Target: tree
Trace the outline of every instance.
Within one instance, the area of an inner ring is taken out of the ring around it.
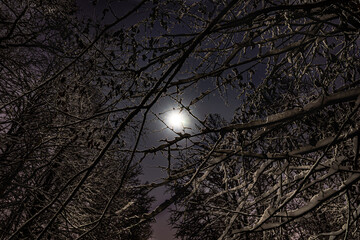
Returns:
[[[91,221],[90,225],[80,229],[75,225],[65,232],[77,237],[92,237],[112,220],[106,219],[117,209],[122,212],[134,205],[115,197],[122,191],[137,191],[140,196],[165,185],[172,192],[169,198],[152,209],[148,208],[148,198],[144,197],[144,208],[126,218],[129,222],[119,224],[121,231],[139,229],[167,208],[172,208],[171,224],[177,229],[177,237],[184,239],[290,239],[337,237],[356,239],[359,214],[358,187],[360,176],[358,167],[359,153],[359,34],[360,16],[359,2],[354,0],[336,1],[279,0],[275,1],[250,0],[150,1],[137,2],[126,14],[115,2],[109,1],[106,6],[98,4],[99,22],[86,21],[70,25],[72,31],[66,40],[67,45],[59,52],[49,77],[30,86],[20,94],[10,93],[13,88],[7,87],[2,109],[9,111],[9,106],[22,103],[32,94],[51,89],[50,84],[57,86],[52,90],[61,97],[59,101],[44,99],[57,107],[44,108],[46,113],[53,116],[51,136],[58,136],[64,146],[71,136],[78,136],[75,146],[85,146],[84,159],[92,158],[85,166],[80,160],[68,165],[75,156],[75,149],[67,148],[65,164],[57,166],[55,173],[65,173],[59,178],[62,185],[47,196],[51,206],[43,205],[23,220],[22,225],[10,231],[15,236],[34,230],[34,223],[42,214],[51,220],[37,227],[40,237],[54,232],[73,208],[77,214],[69,218],[75,223]],[[156,182],[140,183],[130,177],[141,163],[154,158],[163,158],[167,162],[159,168],[165,172]],[[214,96],[237,107],[231,120],[212,113],[203,118],[196,111]],[[195,125],[181,130],[173,128],[166,122],[166,112],[170,109],[158,110],[163,102],[171,103],[172,107],[188,113]],[[115,183],[117,189],[110,193],[101,186],[94,185],[100,177],[111,182],[111,156],[127,159],[118,173],[122,181]],[[142,139],[154,133],[148,126],[151,117],[163,123],[168,133],[161,142],[153,146],[147,146]],[[104,202],[95,198],[98,205],[91,206],[92,214],[86,215],[90,202],[82,205],[84,199],[92,199],[91,193],[84,190],[93,188],[111,198]],[[100,106],[91,106],[87,98],[98,94]],[[4,122],[2,131],[8,131],[8,125]],[[54,129],[61,129],[59,136]],[[78,98],[83,104],[75,104]],[[6,112],[0,116],[11,116]],[[47,132],[35,127],[41,133]]]
[[[186,157],[180,156],[178,160],[180,172],[175,168],[169,180],[177,179],[173,186],[175,196],[182,192],[171,221],[178,229],[177,236],[183,239],[232,239],[247,238],[251,239],[300,238],[328,236],[358,238],[356,229],[358,217],[358,189],[353,187],[359,181],[358,162],[359,83],[358,52],[358,10],[354,1],[340,3],[331,1],[291,1],[262,2],[258,1],[232,1],[222,9],[234,4],[230,10],[219,12],[225,16],[212,27],[199,32],[195,38],[206,32],[206,39],[191,54],[201,60],[192,65],[195,71],[189,72],[187,77],[173,84],[193,84],[204,80],[217,82],[215,88],[226,91],[232,87],[239,90],[241,103],[231,123],[225,123],[218,117],[209,117],[200,129],[200,138],[192,137],[193,147]],[[193,14],[208,27],[217,20],[199,12]],[[206,14],[212,11],[204,10]]]
[[[213,82],[213,88],[201,90],[199,96],[185,104],[181,98],[178,102],[179,106],[197,117],[200,130],[190,135],[179,132],[175,139],[146,152],[169,151],[168,156],[175,164],[167,169],[169,175],[163,183],[171,186],[174,194],[170,201],[161,205],[159,210],[175,201],[177,207],[171,221],[178,229],[177,236],[186,239],[222,239],[291,237],[296,238],[330,236],[357,238],[356,228],[358,216],[357,189],[353,187],[359,181],[358,166],[358,108],[359,104],[358,69],[358,3],[354,1],[339,2],[335,1],[201,1],[189,4],[179,1],[171,5],[164,1],[149,14],[155,22],[148,21],[150,26],[159,23],[165,31],[158,37],[150,37],[144,45],[155,54],[159,64],[159,69],[168,67],[169,71],[162,75],[174,89],[166,86],[169,96],[178,96],[205,82]],[[217,90],[223,96],[232,89],[239,94],[239,106],[230,124],[210,116],[204,121],[193,113],[196,102]],[[141,70],[154,66],[157,61],[151,60]],[[180,142],[186,139],[191,142],[191,147],[186,147]],[[177,24],[183,24],[181,28],[173,28]],[[178,75],[180,79],[171,78]]]
[[[92,54],[81,56],[84,47],[81,43],[80,34],[84,38],[87,25],[80,25],[75,15],[76,9],[73,1],[63,1],[55,3],[4,1],[0,5],[3,29],[1,40],[1,78],[0,149],[1,168],[0,177],[0,226],[2,239],[29,239],[42,238],[71,239],[77,237],[119,239],[147,239],[151,236],[150,220],[139,227],[127,230],[125,228],[134,222],[134,216],[147,212],[152,200],[143,189],[133,189],[128,187],[139,183],[138,176],[141,172],[140,166],[135,164],[127,165],[127,156],[116,150],[127,146],[125,139],[120,139],[104,154],[102,162],[92,169],[89,178],[67,204],[63,205],[76,187],[79,180],[90,167],[92,161],[106,142],[114,127],[107,119],[109,107],[102,91],[94,82],[97,69],[95,65],[84,61],[91,61]]]

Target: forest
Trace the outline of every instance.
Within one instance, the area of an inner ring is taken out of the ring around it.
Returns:
[[[359,0],[139,0],[0,0],[0,239],[14,240],[19,239],[155,239],[153,227],[159,217],[166,217],[175,239],[197,240],[278,239],[360,239],[360,213],[360,4]]]

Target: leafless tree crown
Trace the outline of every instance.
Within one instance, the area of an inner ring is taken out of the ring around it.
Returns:
[[[101,239],[148,239],[151,234],[150,223],[167,208],[171,211],[170,221],[179,239],[359,239],[360,193],[359,153],[360,59],[359,53],[360,5],[359,0],[279,0],[275,1],[253,0],[151,0],[135,1],[125,12],[121,1],[93,2],[96,14],[89,18],[79,13],[74,2],[67,0],[54,4],[34,1],[1,1],[0,9],[0,237],[6,239],[43,238],[57,236],[61,239],[78,238]],[[141,165],[150,161],[160,161],[163,175],[153,182],[140,182]],[[179,109],[188,116],[189,121],[184,129],[174,129],[165,119],[171,108]],[[230,106],[230,120],[220,108],[205,116],[199,113],[201,109],[219,101]],[[169,190],[168,199],[153,206],[149,193],[163,187]],[[160,134],[153,126],[163,128]],[[164,139],[154,141],[159,135]],[[144,139],[151,139],[151,146]]]

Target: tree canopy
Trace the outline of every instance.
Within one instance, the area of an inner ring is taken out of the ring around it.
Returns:
[[[127,3],[120,1],[91,1],[95,14],[90,17],[70,0],[44,4],[35,1],[2,1],[0,5],[0,69],[1,73],[0,90],[0,234],[4,239],[41,238],[56,236],[60,238],[148,239],[151,234],[151,222],[166,209],[171,209],[170,221],[179,239],[359,239],[359,154],[360,58],[359,54],[360,2],[356,0],[272,0],[146,0]],[[158,160],[162,174],[156,181],[139,181],[142,164]],[[167,120],[167,114],[174,109],[187,116],[187,122],[174,127]],[[151,192],[164,187],[169,191],[167,200],[152,205]],[[223,102],[223,107],[203,115],[201,109],[215,102]]]

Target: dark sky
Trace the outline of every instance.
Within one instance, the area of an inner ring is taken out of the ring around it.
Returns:
[[[229,89],[228,96],[228,104],[225,104],[223,100],[218,93],[211,94],[198,103],[191,109],[195,115],[203,120],[207,114],[219,114],[229,122],[231,121],[234,113],[240,101],[236,98],[238,93]],[[141,142],[140,148],[144,149],[157,146],[161,144],[161,140],[167,139],[170,140],[177,136],[169,130],[153,115],[151,115],[146,125],[147,128],[146,133]],[[159,166],[167,166],[167,158],[166,153],[163,155],[159,153],[154,157],[145,159],[142,164],[144,174],[140,178],[143,182],[147,181],[152,182],[161,180],[166,174]],[[174,232],[167,223],[170,214],[166,211],[156,216],[156,222],[153,226],[154,233],[152,240],[170,240],[175,239],[173,236]],[[91,17],[100,19],[102,16],[102,10],[106,4],[107,0],[99,0],[95,8],[91,3],[93,0],[78,0],[84,14],[89,14]],[[208,89],[212,89],[214,86],[212,82],[204,80],[198,85],[198,88],[189,88],[181,97],[186,106],[190,101],[198,96],[202,92]],[[151,108],[154,114],[159,114],[179,107],[177,103],[169,98],[164,98]],[[117,14],[120,16],[135,6],[141,0],[126,0],[122,1],[117,1],[116,5],[112,5]],[[164,188],[157,188],[151,194],[156,197],[154,207],[161,203],[169,197]],[[123,24],[130,25],[143,17],[146,12],[141,12],[127,19]],[[265,69],[263,65],[259,64],[259,69],[254,68],[256,73],[256,79],[254,79],[254,84],[257,85],[259,79],[263,77]],[[197,131],[194,127],[195,120],[191,118],[188,127],[192,128],[185,131]],[[104,19],[110,22],[112,17],[109,17]],[[165,117],[167,115],[164,114],[159,116]],[[184,67],[191,62],[187,62]],[[177,76],[179,79],[181,76]]]
[[[176,239],[173,237],[174,233],[167,223],[169,215],[167,212],[163,212],[156,217],[156,223],[153,224],[153,240],[167,240]],[[94,19],[101,19],[102,15],[102,11],[105,6],[106,8],[107,1],[103,0],[97,1],[97,5],[93,5],[93,0],[77,0],[78,4],[80,8],[80,14],[90,17]],[[159,176],[163,176],[163,174],[156,166],[161,165],[156,162],[162,162],[161,156],[157,159],[146,159],[150,162],[144,162],[143,169],[144,175],[139,178],[144,182],[147,181],[153,181],[159,178]],[[136,0],[127,0],[123,1],[119,1],[117,4],[112,5],[119,15],[120,16],[125,13],[136,5],[140,1]],[[160,188],[150,193],[157,198],[153,205],[154,207],[166,199],[167,195],[164,192],[165,188]],[[150,142],[157,141],[163,137],[161,133],[157,136],[149,136],[145,137],[143,144],[147,144]],[[123,23],[125,25],[130,24],[137,21],[137,16],[132,16]],[[105,18],[105,22],[110,22],[113,20],[111,17]],[[162,126],[156,123],[154,124],[160,129]]]
[[[203,99],[205,100],[197,104],[196,108],[193,109],[194,113],[204,119],[207,114],[211,113],[215,113],[219,114],[230,121],[233,113],[236,106],[235,101],[231,101],[229,105],[225,105],[223,101],[218,95]],[[170,140],[177,136],[168,129],[164,129],[164,125],[154,117],[148,122],[148,128],[153,130],[144,137],[143,147],[149,147],[156,146],[161,144],[160,139],[166,139]],[[157,167],[160,166],[166,166],[167,162],[167,156],[158,154],[154,159],[146,159],[143,163],[143,169],[144,175],[140,178],[144,181],[152,182],[158,180],[162,177],[166,177],[166,173]],[[169,216],[165,211],[155,218],[157,222],[154,226],[154,233],[153,240],[170,240],[176,238],[172,238],[172,232],[169,226],[167,226],[167,220]],[[152,109],[156,112],[168,111],[177,106],[176,102],[169,99],[164,99]],[[161,203],[170,196],[164,193],[164,188],[159,188],[152,192],[157,200],[154,205]],[[198,96],[199,92],[195,89],[190,93],[189,93],[184,96],[184,103],[188,103],[196,96]],[[194,129],[195,120],[189,117],[189,127]],[[192,131],[191,129],[185,131]]]
[[[232,116],[237,105],[236,96],[237,92],[228,92],[229,101],[227,106],[217,93],[212,94],[196,104],[196,107],[192,108],[193,112],[203,120],[208,113],[215,113],[219,114],[228,121],[231,121]],[[141,145],[142,148],[147,148],[161,144],[160,140],[165,138],[169,140],[177,136],[169,130],[164,128],[165,126],[152,115],[147,124],[147,128],[152,130],[147,133],[142,140]],[[151,182],[159,180],[167,175],[157,166],[163,166],[167,164],[166,156],[161,156],[159,153],[155,158],[147,159],[143,162],[143,174],[140,178],[143,182],[147,181]],[[169,215],[167,211],[160,214],[156,217],[156,222],[153,226],[153,240],[168,240],[175,239],[173,236],[174,232],[167,223]],[[102,9],[107,6],[107,1],[103,0],[99,0],[96,5],[93,5],[93,0],[77,0],[80,7],[81,14],[100,20],[102,17]],[[213,83],[209,82],[203,82],[196,88],[190,88],[193,90],[187,92],[181,96],[184,104],[189,104],[191,100],[197,97],[202,91],[213,88]],[[115,2],[111,5],[118,16],[120,16],[130,10],[140,2],[139,0],[125,0]],[[180,106],[175,102],[169,98],[163,99],[151,110],[156,114],[167,111]],[[164,188],[159,188],[150,193],[156,197],[154,207],[165,200],[169,197]],[[141,18],[141,15],[146,13],[139,13],[140,15],[136,15],[129,18],[121,24],[126,25],[132,24]],[[195,119],[189,118],[188,126],[194,130]],[[110,23],[113,19],[108,14],[104,21]],[[160,115],[165,117],[166,115]],[[193,131],[190,129],[187,131]]]

